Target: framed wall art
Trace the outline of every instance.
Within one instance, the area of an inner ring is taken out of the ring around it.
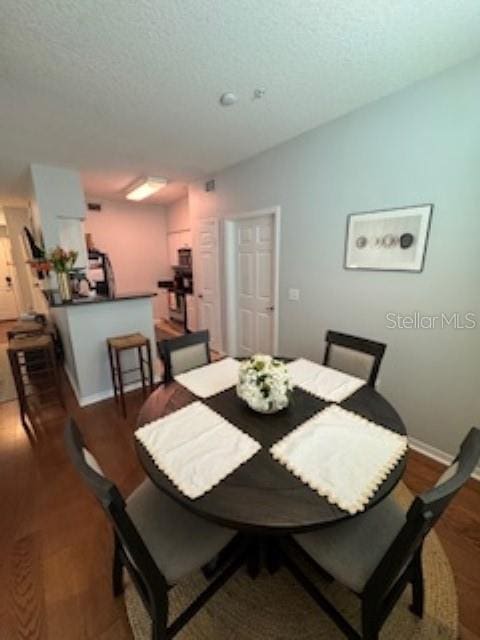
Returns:
[[[423,270],[433,208],[433,204],[425,204],[393,209],[368,212],[353,213],[348,216],[345,249],[345,258],[344,265],[346,269],[404,271],[420,272]]]

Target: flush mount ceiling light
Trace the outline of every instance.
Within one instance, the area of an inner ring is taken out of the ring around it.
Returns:
[[[167,185],[167,180],[163,178],[151,177],[147,177],[138,182],[127,191],[126,198],[130,200],[139,201],[144,199],[152,195]]]

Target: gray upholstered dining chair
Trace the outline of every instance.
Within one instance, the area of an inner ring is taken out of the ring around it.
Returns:
[[[233,555],[230,563],[182,613],[168,627],[168,590],[188,575],[205,566],[228,545],[235,546],[235,532],[207,522],[191,513],[158,489],[147,478],[125,501],[116,487],[103,473],[97,461],[85,446],[78,427],[71,419],[65,429],[65,443],[74,466],[102,506],[113,526],[114,538],[113,569],[113,592],[116,597],[123,592],[123,567],[127,570],[152,619],[152,640],[166,640],[171,638],[198,612],[201,607],[235,572],[243,561],[241,554]]]
[[[386,348],[385,344],[367,339],[337,332],[328,330],[326,334],[326,346],[323,365],[339,370],[362,379],[366,381],[368,385],[374,387],[378,373]]]
[[[165,374],[164,378],[165,382],[169,382],[176,376],[189,370],[211,363],[211,356],[209,342],[209,330],[202,330],[174,338],[161,341],[158,345],[159,353],[165,367]]]
[[[318,531],[294,536],[286,548],[285,563],[298,580],[345,634],[349,639],[368,640],[378,640],[381,627],[407,585],[411,582],[413,595],[412,612],[419,617],[423,616],[424,593],[421,556],[424,538],[437,522],[454,496],[464,485],[477,466],[480,456],[480,429],[472,428],[461,445],[460,452],[455,460],[439,479],[435,487],[416,497],[408,511],[404,512],[390,496],[364,513],[339,522]],[[291,545],[324,574],[338,581],[360,597],[362,616],[362,635],[358,634],[349,623],[320,592],[298,566],[291,551]]]

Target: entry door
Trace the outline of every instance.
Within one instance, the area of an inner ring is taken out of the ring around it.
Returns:
[[[249,218],[238,222],[236,232],[237,254],[237,293],[238,303],[237,326],[237,340],[239,355],[246,356],[260,353],[273,355],[274,267],[274,215],[266,215],[256,218]]]
[[[205,219],[199,222],[197,244],[198,258],[196,262],[195,278],[194,285],[197,292],[198,306],[198,329],[209,329],[211,345],[217,352],[222,350],[220,328],[219,281],[218,269],[219,251],[219,243],[218,220]]]
[[[12,264],[10,241],[7,237],[0,237],[0,320],[10,320],[18,318],[18,310],[16,297],[13,285],[13,280],[14,276]]]

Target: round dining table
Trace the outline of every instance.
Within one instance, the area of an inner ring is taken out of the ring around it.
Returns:
[[[143,444],[134,437],[137,454],[147,475],[156,486],[198,516],[247,534],[262,536],[281,535],[311,531],[351,516],[348,512],[329,502],[294,475],[284,466],[274,459],[269,451],[271,446],[331,403],[310,394],[298,387],[294,388],[289,407],[275,414],[260,414],[253,411],[237,396],[235,386],[201,401],[260,443],[262,447],[255,455],[201,497],[192,500],[183,494],[156,465]],[[338,405],[400,435],[407,435],[404,423],[392,405],[372,387],[365,385]],[[138,428],[185,406],[199,399],[177,382],[171,382],[153,392],[142,407],[138,419]],[[370,508],[386,497],[400,481],[407,463],[404,455],[375,492],[366,507]]]

